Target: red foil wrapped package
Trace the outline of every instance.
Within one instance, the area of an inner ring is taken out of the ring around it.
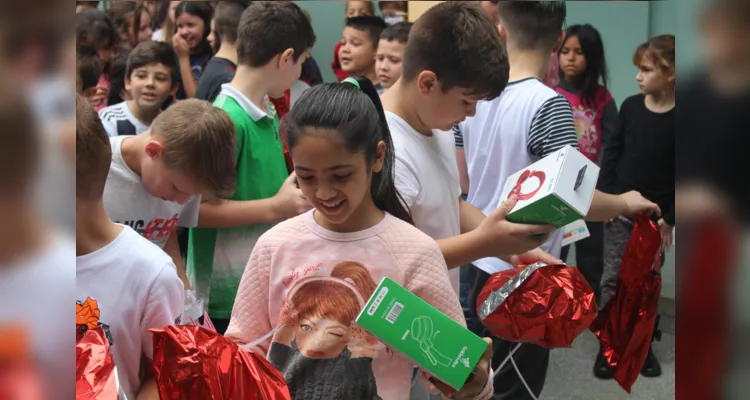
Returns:
[[[569,348],[577,336],[589,327],[596,314],[596,308],[593,291],[578,269],[562,265],[548,265],[541,262],[493,274],[485,285],[477,300],[479,317],[492,334],[506,340],[525,343],[531,343],[547,348]]]
[[[76,400],[118,400],[118,391],[116,382],[114,361],[109,350],[109,342],[102,327],[99,326],[93,329],[89,329],[82,334],[76,344]]]
[[[217,333],[195,325],[187,326],[172,325],[161,329],[152,329],[154,350],[153,364],[161,400],[194,399],[221,400],[250,400],[254,399],[273,400],[291,400],[291,396],[282,374],[262,356],[244,350],[227,338]]]
[[[592,324],[591,329],[598,338],[615,380],[629,393],[639,374],[645,360],[652,337],[657,314],[657,309],[661,288],[661,277],[654,271],[660,264],[659,254],[661,239],[659,230],[655,223],[645,216],[639,216],[636,220],[622,261],[615,295],[602,309]]]

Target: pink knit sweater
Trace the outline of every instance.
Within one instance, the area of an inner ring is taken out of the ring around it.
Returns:
[[[341,398],[348,398],[346,393],[370,393],[375,389],[382,399],[408,399],[414,365],[404,357],[389,350],[368,334],[358,329],[353,321],[380,281],[387,276],[399,283],[461,324],[465,325],[460,304],[450,283],[444,259],[436,243],[414,227],[388,214],[378,225],[364,231],[344,234],[326,230],[316,223],[312,211],[276,226],[261,237],[255,246],[240,284],[228,330],[226,335],[240,344],[265,355],[283,372],[293,394],[307,385],[325,385],[326,390],[344,393]],[[330,399],[338,396],[329,392]],[[310,371],[320,367],[318,373]]]

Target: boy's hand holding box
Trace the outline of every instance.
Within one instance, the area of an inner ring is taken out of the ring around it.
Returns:
[[[462,388],[471,375],[489,344],[458,323],[389,278],[384,278],[356,320],[361,327],[368,331],[389,347],[403,354],[432,375],[458,391]]]
[[[584,217],[589,211],[599,174],[599,167],[572,147],[567,146],[507,178],[500,200],[504,201],[514,194],[518,197],[518,202],[507,217],[508,221],[527,224],[550,225],[560,228]]]

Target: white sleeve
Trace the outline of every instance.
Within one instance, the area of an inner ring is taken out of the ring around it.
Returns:
[[[182,211],[178,222],[178,226],[185,228],[190,228],[197,227],[201,200],[201,196],[193,196],[185,205]]]
[[[175,266],[170,260],[164,264],[160,272],[152,284],[147,296],[140,329],[142,348],[143,354],[151,360],[153,357],[153,341],[152,334],[148,329],[157,328],[162,328],[166,326],[176,324],[184,309],[184,287],[182,282],[177,275]]]
[[[394,174],[395,184],[396,188],[406,203],[407,208],[411,209],[420,191],[420,184],[414,169],[409,163],[396,155],[395,159]]]
[[[117,127],[115,121],[108,119],[102,118],[103,113],[101,112],[105,110],[106,109],[104,109],[99,112],[99,116],[102,123],[108,136],[110,137],[114,137],[118,136]]]

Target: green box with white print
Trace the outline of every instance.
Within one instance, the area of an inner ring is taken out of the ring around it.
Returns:
[[[467,381],[488,345],[485,341],[455,321],[389,278],[384,278],[357,318],[357,323],[389,347],[403,354],[424,370],[459,391]]]
[[[501,197],[501,204],[513,194],[518,195],[519,201],[506,217],[508,221],[526,224],[551,225],[560,228],[584,217],[588,214],[595,190],[600,168],[572,146],[566,146],[507,178]]]

